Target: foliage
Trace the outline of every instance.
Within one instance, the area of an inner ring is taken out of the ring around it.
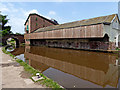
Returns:
[[[7,15],[4,15],[0,14],[0,28],[1,26],[0,32],[0,36],[6,36],[4,35],[12,34],[12,31],[9,30],[11,30],[11,26],[6,26],[6,24],[7,24],[9,19],[7,19]]]
[[[15,41],[12,37],[11,41]]]
[[[120,48],[116,47],[116,50],[120,50]]]
[[[4,44],[0,42],[0,46],[3,46]]]
[[[20,46],[25,46],[25,43],[21,43]]]
[[[8,54],[12,57],[14,58],[15,56],[10,53],[11,52],[6,51],[6,47],[3,47],[2,49],[3,53]]]
[[[23,34],[16,32],[16,35],[23,35]]]
[[[16,41],[12,38],[11,40],[7,40],[7,44],[14,46],[15,46]]]

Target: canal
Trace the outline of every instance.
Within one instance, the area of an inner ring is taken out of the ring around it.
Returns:
[[[15,48],[14,50],[10,50],[12,51],[10,52],[18,58],[22,60],[41,72],[48,77],[55,81],[59,84],[66,88],[114,88],[118,87],[119,78],[118,75],[118,66],[116,65],[116,61],[118,58],[117,56],[111,53],[95,52],[86,51],[76,50],[64,49],[56,48],[52,48],[36,46],[27,46],[23,47]]]

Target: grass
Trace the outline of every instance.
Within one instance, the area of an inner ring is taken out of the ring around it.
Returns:
[[[10,40],[12,41],[8,41],[7,39],[7,45],[9,43],[11,45],[15,45],[16,41],[13,39]]]
[[[117,47],[116,50],[120,51],[120,48]]]
[[[2,48],[3,53],[8,54],[13,58],[16,57],[10,53],[11,52],[6,51],[5,47]]]
[[[20,46],[25,46],[25,43],[21,43]]]
[[[0,42],[0,46],[3,46],[5,44],[1,43]]]
[[[35,69],[29,65],[25,62],[19,59],[16,59],[16,63],[17,62],[22,66],[24,67],[24,70],[32,74],[32,76],[36,76],[36,73],[40,73],[40,75],[44,78],[41,80],[35,81],[38,82],[40,81],[41,84],[51,88],[54,90],[64,90],[64,88],[61,88],[59,84],[55,82],[51,79],[47,77],[41,73],[40,72],[40,71]],[[5,47],[2,48],[3,53],[8,54],[12,57],[14,57],[12,58],[16,57],[9,52],[7,52]],[[31,79],[35,82],[32,78],[31,76],[30,79]]]

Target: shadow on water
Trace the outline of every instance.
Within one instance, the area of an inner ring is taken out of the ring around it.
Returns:
[[[73,50],[64,49],[52,48],[43,47],[33,46],[24,46],[26,47],[21,47],[17,48],[13,51],[11,53],[15,55],[19,58],[23,60],[34,68],[39,70],[48,77],[59,83],[61,85],[66,88],[100,88],[104,87],[109,88],[118,87],[118,66],[114,64],[116,64],[116,56],[110,53],[94,52],[87,51]]]

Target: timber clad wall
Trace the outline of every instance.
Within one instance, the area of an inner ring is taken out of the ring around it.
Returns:
[[[68,38],[91,38],[95,37],[96,38],[100,38],[104,37],[103,32],[103,24],[96,24],[98,25],[93,25],[85,26],[77,27],[65,29],[54,30],[42,32],[35,33],[25,34],[24,38],[27,39],[53,39]]]

